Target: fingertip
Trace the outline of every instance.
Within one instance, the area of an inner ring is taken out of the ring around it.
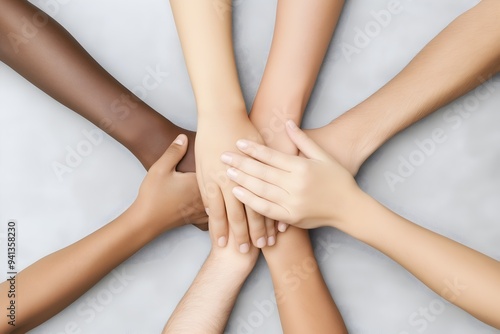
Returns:
[[[282,222],[279,222],[278,225],[278,230],[283,233],[283,232],[287,232],[285,231],[287,230],[289,225]]]
[[[236,142],[236,146],[241,150],[243,151],[247,149],[248,149],[249,145],[248,141],[244,140],[245,139],[241,139]]]
[[[177,145],[182,146],[186,143],[188,139],[186,135],[184,134],[179,134],[176,139],[175,139],[173,143]]]
[[[295,122],[292,120],[287,120],[286,123],[287,128],[288,128],[292,131],[297,132],[299,129]]]
[[[227,244],[227,238],[224,236],[220,237],[219,236],[217,243],[219,247],[224,248]]]
[[[235,194],[233,195],[239,199],[244,197],[244,192],[242,188],[240,187],[235,187],[232,189],[232,193]]]

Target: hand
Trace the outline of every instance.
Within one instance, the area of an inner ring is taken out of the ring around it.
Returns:
[[[188,138],[184,135],[179,135],[166,151],[150,169],[141,185],[137,198],[130,208],[137,212],[150,227],[157,229],[159,233],[188,223],[199,224],[206,223],[208,219],[204,207],[202,203],[197,184],[195,173],[183,173],[175,171],[176,166],[186,152],[188,145]]]
[[[240,139],[237,143],[238,148],[249,157],[233,153],[225,153],[232,158],[228,165],[233,166],[227,172],[229,177],[241,186],[233,188],[233,193],[239,200],[265,216],[304,228],[315,228],[320,226],[331,225],[337,227],[347,221],[350,210],[356,209],[357,199],[359,189],[350,173],[324,151],[291,121],[287,121],[287,132],[291,139],[306,158],[287,155],[250,141]]]
[[[226,167],[219,159],[220,155],[225,151],[233,149],[235,141],[239,138],[246,138],[262,143],[260,136],[255,128],[251,123],[245,113],[232,113],[225,114],[221,117],[200,117],[195,147],[198,183],[205,207],[208,209],[210,230],[213,232],[219,246],[226,247],[229,227],[234,235],[235,243],[243,254],[250,250],[249,233],[254,246],[261,248],[268,244],[268,237],[274,234],[274,226],[267,226],[263,217],[247,207],[246,211],[243,204],[234,197],[231,190],[236,184],[226,176]]]
[[[285,124],[286,120],[285,117],[295,114],[286,110],[283,112],[278,112],[274,109],[272,113],[264,113],[265,109],[258,109],[256,110],[252,110],[250,117],[251,121],[256,127],[263,138],[266,145],[268,147],[290,155],[298,155],[298,150],[295,144],[290,139],[285,129]],[[275,225],[280,232],[285,232],[289,226],[282,222],[276,222]],[[266,217],[266,223],[269,224],[267,221],[271,218]],[[257,107],[255,102],[253,108]]]

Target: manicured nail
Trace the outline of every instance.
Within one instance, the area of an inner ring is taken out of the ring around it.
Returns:
[[[247,149],[249,145],[247,141],[245,140],[238,140],[236,144],[238,148],[242,150],[246,150]]]
[[[227,164],[231,164],[232,160],[232,157],[229,155],[225,153],[221,155],[221,161]]]
[[[225,247],[227,243],[226,237],[220,237],[218,240],[218,246],[221,247]]]
[[[238,174],[236,170],[237,169],[231,168],[230,167],[227,171],[227,175],[230,176],[228,177],[234,180],[237,176]]]
[[[282,222],[279,222],[278,225],[278,230],[281,232],[285,232],[287,230],[288,226],[289,225]]]
[[[183,146],[186,140],[186,139],[185,135],[181,135],[183,134],[179,135],[178,135],[176,139],[174,141],[175,144]]]
[[[268,238],[268,246],[274,246],[276,242],[276,240],[274,236],[272,236]]]
[[[242,254],[245,254],[249,252],[250,248],[249,244],[247,243],[243,243],[245,244],[240,245],[239,249]]]
[[[262,237],[257,240],[257,245],[256,245],[258,248],[262,248],[266,246],[266,238],[264,237]]]
[[[290,130],[297,131],[298,129],[298,128],[294,121],[290,120],[289,119],[286,123],[286,124]]]
[[[235,196],[238,197],[244,197],[244,193],[240,188],[236,187],[232,189],[232,191]]]

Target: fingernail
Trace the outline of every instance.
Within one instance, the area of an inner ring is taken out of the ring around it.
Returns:
[[[183,135],[178,135],[176,139],[174,141],[175,144],[180,145],[184,145],[186,137]]]
[[[240,245],[239,249],[242,254],[244,254],[248,253],[250,248],[248,243],[243,243],[245,244]]]
[[[220,237],[218,240],[218,246],[221,247],[225,247],[227,243],[226,237]]]
[[[238,140],[236,144],[239,149],[243,150],[247,149],[249,145],[247,141],[243,140]]]
[[[262,248],[266,246],[266,238],[264,237],[262,237],[258,239],[257,242],[257,246],[258,248]]]
[[[205,208],[205,211],[208,217],[210,215],[209,212],[209,208]]]
[[[281,232],[285,232],[287,230],[288,226],[288,225],[282,222],[279,222],[278,225],[278,230]]]
[[[286,123],[286,124],[288,127],[290,129],[294,131],[298,130],[298,128],[294,121],[290,120],[289,119]]]
[[[232,160],[232,157],[229,155],[225,153],[221,155],[221,161],[227,164],[231,164]]]
[[[227,170],[227,174],[231,179],[235,179],[237,177],[237,173],[236,169],[232,168],[230,168]]]
[[[273,236],[272,236],[268,238],[268,246],[272,246],[275,245],[276,241],[275,237]]]
[[[236,187],[232,189],[232,191],[235,196],[238,197],[244,197],[244,193],[243,192],[240,188]]]

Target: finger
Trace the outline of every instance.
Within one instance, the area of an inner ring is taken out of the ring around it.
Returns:
[[[228,165],[236,168],[244,172],[249,175],[253,176],[262,180],[270,183],[274,183],[282,179],[288,173],[284,171],[268,165],[244,155],[237,154],[230,152],[226,152],[221,156],[221,160]]]
[[[207,213],[209,216],[209,228],[210,234],[212,238],[212,242],[220,247],[224,247],[227,245],[228,237],[228,222],[226,216],[226,212],[225,208],[224,201],[220,188],[216,187],[218,188],[212,190],[206,197],[206,203],[208,204]]]
[[[265,222],[268,240],[267,242],[267,246],[274,246],[276,242],[276,230],[275,221],[272,219],[265,217]]]
[[[268,147],[249,140],[242,139],[237,141],[236,146],[237,144],[238,149],[247,155],[268,165],[279,169],[285,171],[291,171],[290,167],[293,166],[293,162],[298,159],[298,157],[286,154],[275,150]]]
[[[278,230],[283,233],[284,231],[285,233],[289,226],[289,225],[285,223],[280,221],[279,223],[278,221]]]
[[[292,141],[297,147],[307,158],[320,160],[324,160],[328,158],[328,154],[319,146],[296,125],[291,119],[286,122],[286,130],[289,136]]]
[[[282,220],[287,221],[290,216],[289,212],[284,208],[277,204],[264,199],[257,196],[246,189],[241,187],[234,187],[233,192],[234,196],[240,201],[251,208],[255,211],[266,217],[276,220]]]
[[[246,214],[243,204],[236,199],[232,193],[229,190],[227,193],[223,193],[224,197],[225,207],[226,205],[227,218],[229,222],[229,226],[235,238],[236,244],[239,249],[241,253],[248,253],[250,249],[250,244]]]
[[[276,185],[269,183],[254,177],[234,168],[228,168],[227,173],[230,179],[252,192],[254,194],[260,197],[275,203],[281,202],[288,194],[285,190]]]
[[[247,216],[248,228],[253,245],[258,248],[264,248],[267,244],[267,231],[266,226],[265,217],[253,210],[248,206],[244,208]]]
[[[161,171],[169,172],[170,171],[175,170],[176,165],[178,164],[185,154],[187,150],[188,144],[187,146],[188,139],[186,135],[180,134],[170,145],[160,158],[155,162],[151,168]]]

